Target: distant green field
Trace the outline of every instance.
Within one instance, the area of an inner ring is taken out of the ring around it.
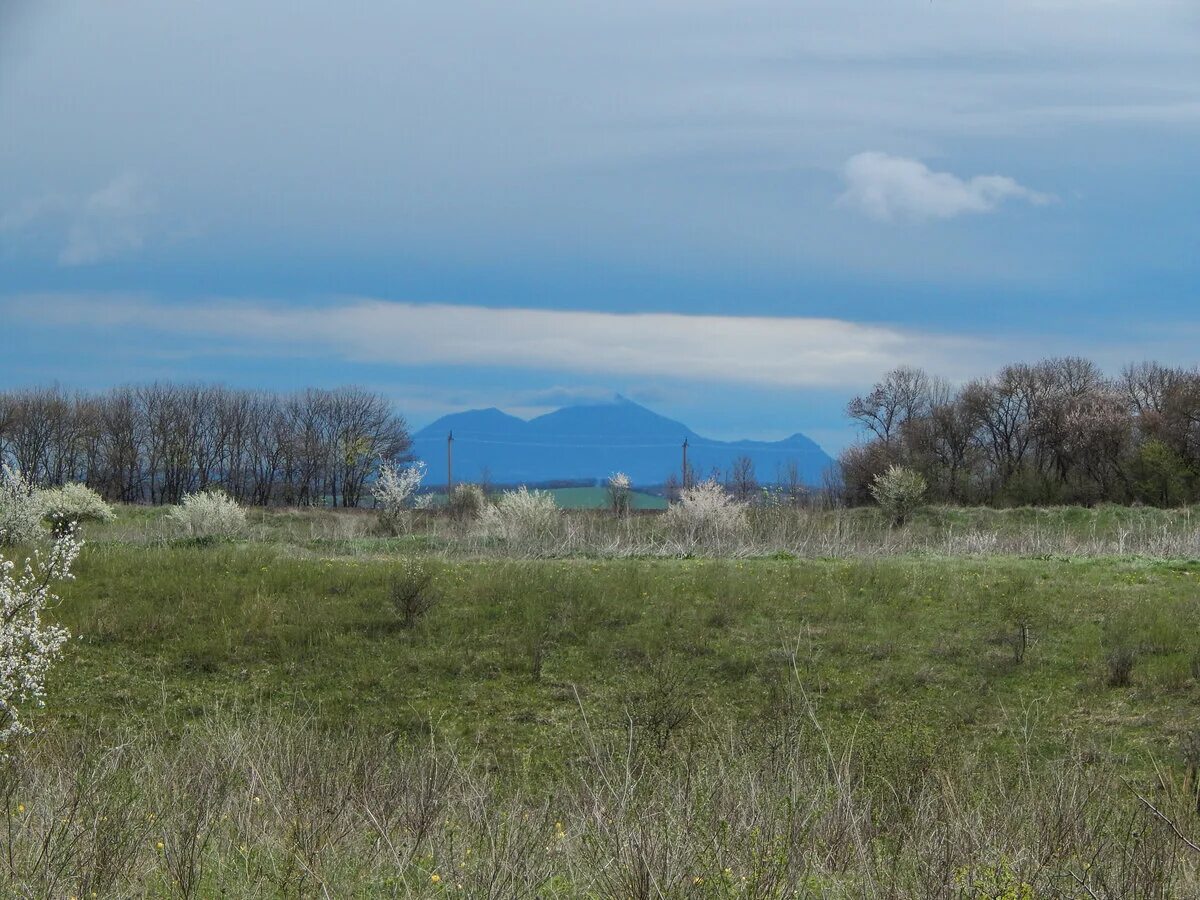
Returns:
[[[556,489],[549,491],[554,497],[559,507],[566,509],[606,508],[609,504],[607,490],[602,487],[577,487]],[[666,498],[636,491],[632,493],[634,509],[651,510],[662,510],[667,508]]]
[[[606,487],[578,487],[551,489],[547,492],[553,495],[558,506],[564,509],[592,509],[607,508],[609,500]],[[634,508],[640,510],[665,510],[667,506],[666,498],[634,490],[632,494]],[[445,501],[445,493],[433,494],[435,505],[443,505]]]

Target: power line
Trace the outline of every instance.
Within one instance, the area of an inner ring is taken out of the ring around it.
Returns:
[[[577,443],[512,441],[474,438],[462,438],[463,432],[459,431],[455,435],[455,443],[480,444],[519,447],[557,448],[574,449],[657,449],[678,448],[679,444],[675,442],[662,443]],[[689,437],[689,446],[725,450],[736,450],[757,453],[762,452],[792,454],[803,452],[808,448],[782,447],[772,446],[768,443],[758,443],[748,446],[723,442],[696,440]],[[423,437],[413,439],[413,443],[422,443],[443,442],[445,438]]]

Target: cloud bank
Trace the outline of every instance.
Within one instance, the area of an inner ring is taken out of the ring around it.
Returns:
[[[405,367],[422,366],[490,367],[791,388],[857,385],[903,363],[923,365],[950,376],[975,372],[982,358],[1003,358],[995,342],[829,318],[696,315],[669,313],[620,313],[426,304],[357,299],[305,309],[234,300],[170,305],[139,297],[23,295],[2,301],[5,313],[68,328],[139,330],[157,334],[156,346],[204,347],[204,353],[285,354]]]
[[[999,175],[980,175],[965,180],[948,172],[934,172],[918,160],[875,152],[863,152],[846,160],[842,173],[847,189],[838,201],[841,205],[852,207],[879,221],[949,219],[964,214],[993,212],[1004,200],[1015,199],[1041,206],[1052,201],[1052,196],[1027,188],[1010,177]]]

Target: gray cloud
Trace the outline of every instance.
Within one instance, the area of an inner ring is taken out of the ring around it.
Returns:
[[[364,2],[346,5],[268,0],[249,8],[229,0],[170,6],[147,0],[42,4],[17,22],[24,51],[0,81],[4,131],[23,138],[0,143],[5,184],[75,194],[125,168],[154,173],[163,208],[194,213],[229,252],[263,235],[288,247],[371,254],[403,245],[413,253],[474,261],[569,253],[638,262],[667,256],[692,264],[727,259],[801,268],[817,265],[919,269],[926,278],[941,251],[947,269],[971,259],[961,246],[923,247],[919,267],[899,229],[880,247],[853,246],[850,226],[829,222],[841,162],[867,146],[915,159],[953,158],[962,171],[1025,171],[1032,158],[1072,179],[1077,158],[1109,147],[1086,128],[1163,128],[1193,137],[1200,123],[1200,38],[1193,4],[1156,0],[1105,3],[985,0],[971,4],[765,0],[733,5],[715,0],[645,0],[605,4]],[[96,255],[86,233],[67,259]],[[978,272],[1036,268],[1028,256],[1021,267],[977,265]],[[1044,187],[1066,194],[1078,185],[1052,179]],[[0,187],[0,208],[16,204],[11,187]],[[981,240],[974,254],[996,252]]]
[[[1038,206],[1050,203],[1053,197],[1023,186],[1011,177],[996,175],[978,175],[965,180],[947,172],[935,172],[919,161],[878,152],[863,152],[851,157],[842,169],[847,189],[839,200],[840,204],[855,208],[880,221],[946,219],[969,213],[993,212],[1004,200],[1019,199]]]
[[[136,251],[142,247],[147,219],[155,210],[155,202],[141,178],[130,172],[116,178],[84,200],[68,231],[67,242],[58,256],[61,265],[76,266],[97,263],[113,257]]]
[[[63,242],[57,256],[60,265],[70,267],[93,264],[135,252],[142,248],[150,219],[156,209],[155,199],[140,176],[127,172],[116,177],[84,196],[70,196],[58,193],[23,199],[0,215],[0,233],[17,234],[46,228],[57,233]]]

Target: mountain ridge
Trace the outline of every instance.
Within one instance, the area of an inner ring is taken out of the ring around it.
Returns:
[[[452,431],[455,481],[488,481],[499,484],[540,483],[604,478],[615,471],[625,471],[636,485],[660,485],[671,475],[680,475],[683,440],[689,443],[689,466],[698,477],[727,472],[739,456],[748,456],[754,464],[759,483],[782,481],[782,469],[794,461],[801,479],[807,484],[819,484],[834,460],[801,431],[779,441],[744,440],[724,441],[705,437],[686,425],[619,395],[610,402],[571,405],[525,420],[492,407],[447,414],[413,434],[413,453],[427,465],[427,484],[434,485],[446,481],[446,438]]]

